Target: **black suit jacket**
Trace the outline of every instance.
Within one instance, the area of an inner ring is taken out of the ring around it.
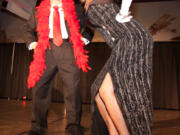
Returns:
[[[36,16],[37,12],[36,9],[34,9],[30,18],[24,25],[23,27],[24,29],[25,34],[24,32],[23,35],[25,40],[26,38],[26,41],[25,41],[27,48],[31,42],[36,41],[37,41],[38,37],[38,33],[36,31],[37,21]],[[76,8],[77,19],[78,19],[81,21],[79,22],[80,26],[80,31],[83,37],[89,39],[87,40],[91,41],[94,35],[94,32],[88,25],[86,17],[84,13],[84,9],[83,7],[80,3],[76,3],[78,4],[75,4]],[[66,27],[69,32],[67,24]]]

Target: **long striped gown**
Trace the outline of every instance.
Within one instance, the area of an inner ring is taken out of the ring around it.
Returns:
[[[106,126],[100,115],[94,100],[95,97],[98,92],[104,78],[107,73],[110,73],[112,80],[115,93],[117,100],[119,104],[128,128],[131,135],[151,135],[152,133],[152,95],[151,91],[152,73],[152,58],[153,44],[152,37],[148,30],[142,25],[133,19],[129,22],[123,23],[119,23],[114,19],[120,8],[114,3],[108,4],[104,4],[91,4],[88,9],[87,14],[90,21],[96,28],[105,40],[108,46],[112,48],[112,52],[109,58],[103,68],[98,75],[93,84],[91,88],[92,98],[92,135],[108,135],[107,127]]]

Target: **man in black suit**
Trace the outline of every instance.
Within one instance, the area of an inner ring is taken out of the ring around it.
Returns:
[[[51,101],[51,97],[53,81],[56,73],[58,72],[63,82],[64,94],[64,100],[66,108],[66,112],[67,122],[66,131],[72,135],[82,135],[82,128],[80,125],[82,107],[81,100],[79,85],[80,77],[80,71],[78,68],[78,66],[84,70],[87,70],[87,64],[85,68],[85,66],[77,65],[77,60],[79,56],[76,57],[74,49],[77,45],[73,45],[77,42],[70,37],[76,36],[73,32],[72,34],[71,26],[67,24],[68,19],[66,19],[67,15],[67,11],[64,8],[64,18],[59,19],[65,19],[65,26],[66,32],[62,31],[62,24],[61,27],[62,42],[58,45],[55,44],[53,34],[50,32],[52,27],[49,18],[46,26],[49,26],[50,30],[48,34],[48,39],[39,40],[39,38],[47,36],[42,32],[46,32],[40,27],[45,25],[40,24],[36,18],[34,12],[33,14],[25,26],[26,31],[27,32],[23,34],[29,39],[26,41],[26,45],[31,49],[35,49],[33,53],[37,53],[39,48],[45,44],[40,43],[42,42],[47,43],[43,40],[49,40],[48,45],[51,47],[45,50],[45,63],[46,69],[44,69],[43,73],[34,85],[29,86],[33,87],[32,92],[32,115],[31,128],[27,135],[44,135],[46,131],[47,127],[47,119],[48,109]],[[48,3],[49,0],[43,0],[39,8],[43,9],[38,11],[44,11],[43,6],[44,3],[44,8],[49,6],[62,4],[62,0],[52,0]],[[77,17],[80,17],[80,24],[86,26],[83,21],[86,21],[83,15],[83,10],[80,5],[77,5],[76,8]],[[93,36],[93,32],[89,29],[85,29],[82,39],[83,41],[87,39],[90,41]],[[36,41],[36,37],[34,36],[34,32],[36,28],[37,25],[38,37],[38,43],[33,41]],[[31,65],[30,68],[30,77],[33,73],[33,67],[31,72]],[[85,56],[81,51],[77,55],[81,54],[81,56]],[[31,77],[31,79],[27,78],[31,81],[35,81]],[[45,21],[45,17],[41,16]],[[35,57],[34,55],[34,59],[40,59]],[[51,12],[48,17],[50,18]],[[39,24],[39,29],[38,26],[38,22]],[[64,32],[65,36],[63,37]],[[45,5],[50,4],[51,5]],[[60,9],[59,12],[60,15]]]

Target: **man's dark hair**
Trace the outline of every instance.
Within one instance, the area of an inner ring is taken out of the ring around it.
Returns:
[[[37,0],[36,5],[37,6],[39,6],[42,0]]]

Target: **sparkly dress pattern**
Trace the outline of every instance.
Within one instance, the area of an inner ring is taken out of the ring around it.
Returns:
[[[119,6],[114,3],[100,3],[96,4],[92,3],[89,7],[87,11],[87,15],[90,21],[96,28],[105,40],[108,46],[112,48],[111,55],[102,69],[95,80],[91,88],[92,96],[92,135],[108,135],[108,132],[104,122],[100,115],[95,102],[94,99],[97,94],[106,74],[110,73],[116,97],[119,104],[128,128],[131,135],[152,135],[152,95],[151,91],[152,73],[152,60],[153,42],[152,37],[148,30],[142,25],[133,19],[129,22],[124,23],[120,23],[115,20],[115,17],[119,10]]]

